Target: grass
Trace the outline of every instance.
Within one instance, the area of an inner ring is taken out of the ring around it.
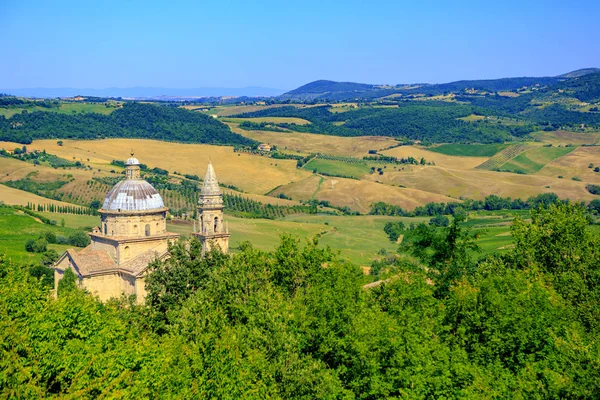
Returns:
[[[416,207],[431,202],[442,202],[459,201],[439,194],[408,188],[404,188],[378,183],[373,181],[349,179],[334,177],[324,177],[322,183],[320,177],[314,175],[300,181],[281,186],[272,192],[270,196],[277,196],[282,193],[294,199],[307,201],[313,198],[318,200],[329,201],[332,205],[341,207],[345,206],[362,213],[368,213],[372,203],[380,201],[401,206],[405,209],[412,210]],[[376,174],[368,175],[372,179],[381,179],[392,172],[388,171],[382,176]]]
[[[237,127],[238,124],[232,123],[228,123],[233,132],[234,132],[261,142],[276,145],[279,150],[286,152],[293,152],[305,154],[318,153],[340,156],[357,157],[361,157],[367,155],[369,150],[382,150],[396,145],[398,142],[392,138],[386,137],[342,137],[307,133],[291,132],[249,131]]]
[[[572,145],[591,144],[598,143],[600,140],[600,133],[596,132],[574,132],[560,130],[549,132],[541,131],[533,133],[532,137],[544,143],[552,144],[556,146],[561,145],[574,144]]]
[[[73,204],[60,201],[53,200],[30,193],[22,190],[11,188],[0,183],[0,202],[10,205],[20,205],[25,206],[29,203],[38,204],[52,204],[56,205],[69,206]]]
[[[339,251],[342,258],[358,265],[367,265],[373,260],[379,257],[377,253],[381,248],[389,252],[396,252],[397,244],[390,241],[382,228],[386,222],[403,219],[405,223],[426,221],[424,218],[411,218],[376,216],[362,216],[298,215],[279,220],[244,219],[226,216],[231,234],[230,247],[234,252],[241,242],[250,241],[254,247],[264,250],[273,250],[279,243],[279,235],[284,234],[290,234],[303,242],[321,233],[319,240],[320,246],[330,246],[334,251]],[[180,223],[169,222],[168,227],[169,231],[187,235],[191,234],[192,226],[190,222]]]
[[[487,160],[487,157],[457,157],[453,155],[448,155],[433,151],[434,148],[414,146],[401,146],[380,152],[382,154],[399,158],[404,158],[413,157],[417,159],[424,158],[428,162],[433,162],[436,166],[456,170],[462,170],[474,168]]]
[[[273,124],[286,123],[300,125],[308,125],[312,123],[307,120],[301,118],[291,117],[271,117],[249,118],[226,118],[224,117],[220,119],[224,122],[240,123],[244,121],[259,123],[263,122],[268,123],[275,123]]]
[[[532,174],[537,172],[543,168],[548,163],[573,151],[576,147],[537,147],[518,155],[514,158],[499,167],[499,170],[511,172],[522,172],[528,174]]]
[[[89,227],[100,226],[100,216],[81,215],[73,214],[68,214],[45,212],[39,212],[38,214],[46,217],[51,220],[57,221],[57,224],[61,224],[61,221],[64,221],[65,227],[73,229],[80,229]]]
[[[58,112],[66,114],[79,113],[90,113],[90,112],[107,115],[111,113],[117,109],[109,106],[108,108],[102,103],[84,103],[62,103],[58,111]]]
[[[46,225],[36,220],[32,217],[20,211],[7,207],[0,207],[0,254],[4,254],[12,261],[24,264],[34,263],[38,264],[41,258],[41,253],[29,253],[25,251],[25,244],[28,239],[35,239],[41,234],[47,231],[51,231],[58,235],[67,236],[72,233],[71,229],[56,226]],[[66,245],[49,244],[47,249],[55,249],[59,254],[74,246]]]
[[[467,144],[447,144],[429,148],[427,149],[431,151],[451,156],[483,157],[491,157],[505,148],[509,146],[509,144],[487,144],[483,145],[479,144],[475,144],[471,145]]]
[[[359,163],[350,163],[338,161],[321,159],[319,158],[314,158],[306,164],[303,168],[309,171],[315,171],[318,173],[323,173],[329,175],[334,175],[349,177],[359,178],[369,173],[371,168],[368,165]]]
[[[0,114],[7,118],[9,118],[16,114],[20,113],[24,110],[30,113],[38,111],[51,112],[56,112],[65,114],[84,113],[92,112],[107,115],[117,109],[112,107],[108,108],[102,103],[62,103],[59,108],[49,108],[36,106],[24,108],[0,108]]]
[[[252,154],[234,152],[232,147],[195,144],[188,144],[136,139],[108,139],[102,140],[85,141],[63,140],[63,146],[58,146],[55,140],[40,140],[28,145],[28,149],[44,149],[48,152],[70,160],[74,157],[85,160],[90,159],[93,166],[105,169],[115,169],[109,165],[111,160],[125,160],[133,148],[139,161],[152,168],[157,167],[181,174],[195,174],[204,176],[209,160],[212,160],[219,182],[235,186],[249,193],[263,194],[277,186],[301,179],[311,174],[296,167],[296,160],[276,160]]]

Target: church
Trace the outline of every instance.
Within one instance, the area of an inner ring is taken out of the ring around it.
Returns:
[[[145,280],[148,265],[154,260],[167,258],[169,244],[180,239],[178,234],[167,232],[166,223],[167,210],[161,196],[151,184],[141,178],[140,163],[133,155],[126,162],[125,179],[119,182],[109,191],[100,210],[100,226],[95,228],[90,234],[91,244],[80,251],[69,249],[54,263],[55,291],[66,270],[70,268],[76,275],[79,285],[103,301],[125,295],[135,295],[139,304],[144,303],[146,295]],[[192,235],[202,242],[204,252],[218,246],[222,252],[228,252],[230,235],[223,217],[223,199],[212,164],[209,162],[197,205],[199,228],[197,232],[195,221]]]

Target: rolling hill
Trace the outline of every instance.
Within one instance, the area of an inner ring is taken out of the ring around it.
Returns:
[[[349,82],[338,82],[326,80],[320,80],[309,83],[298,88],[282,94],[279,98],[285,100],[303,101],[310,100],[349,101],[359,99],[368,100],[393,95],[412,95],[416,94],[439,95],[449,92],[459,92],[467,90],[492,91],[491,92],[516,90],[525,87],[555,85],[562,81],[598,73],[600,69],[596,68],[584,68],[553,77],[512,77],[496,79],[476,80],[462,80],[453,82],[438,84],[415,83],[410,85],[404,84],[399,84],[392,86],[383,86],[379,85]]]

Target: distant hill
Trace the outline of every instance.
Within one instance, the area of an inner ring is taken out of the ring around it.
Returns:
[[[451,92],[460,92],[471,89],[486,92],[511,91],[527,87],[543,87],[551,85],[555,85],[564,80],[577,78],[600,72],[599,68],[585,68],[554,77],[516,77],[482,80],[464,80],[439,84],[400,84],[393,86],[347,82],[338,82],[326,80],[320,80],[309,83],[279,96],[280,100],[307,101],[315,100],[336,101],[371,100],[392,95],[401,95],[405,96],[416,95],[439,95]]]
[[[131,88],[107,88],[103,89],[83,88],[30,88],[8,89],[0,89],[0,93],[7,93],[12,95],[24,97],[47,98],[59,98],[73,97],[79,95],[83,96],[102,97],[116,97],[138,99],[190,99],[204,97],[227,97],[231,96],[240,97],[244,96],[251,97],[269,97],[281,95],[284,91],[279,89],[260,87],[230,88],[215,87],[185,88],[137,87]]]
[[[580,69],[567,73],[557,76],[560,78],[575,78],[590,74],[596,73],[600,73],[600,68],[583,68],[585,69]]]

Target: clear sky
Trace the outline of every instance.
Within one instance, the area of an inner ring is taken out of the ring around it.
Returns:
[[[600,67],[600,1],[530,1],[526,0],[434,1],[421,0],[369,1],[288,0],[270,1],[249,0],[239,1],[149,1],[60,1],[0,0],[0,88],[50,87],[98,88],[148,86],[181,88],[262,86],[283,89],[291,89],[317,79],[392,84],[422,82],[436,83],[464,79],[555,75],[584,67]]]

